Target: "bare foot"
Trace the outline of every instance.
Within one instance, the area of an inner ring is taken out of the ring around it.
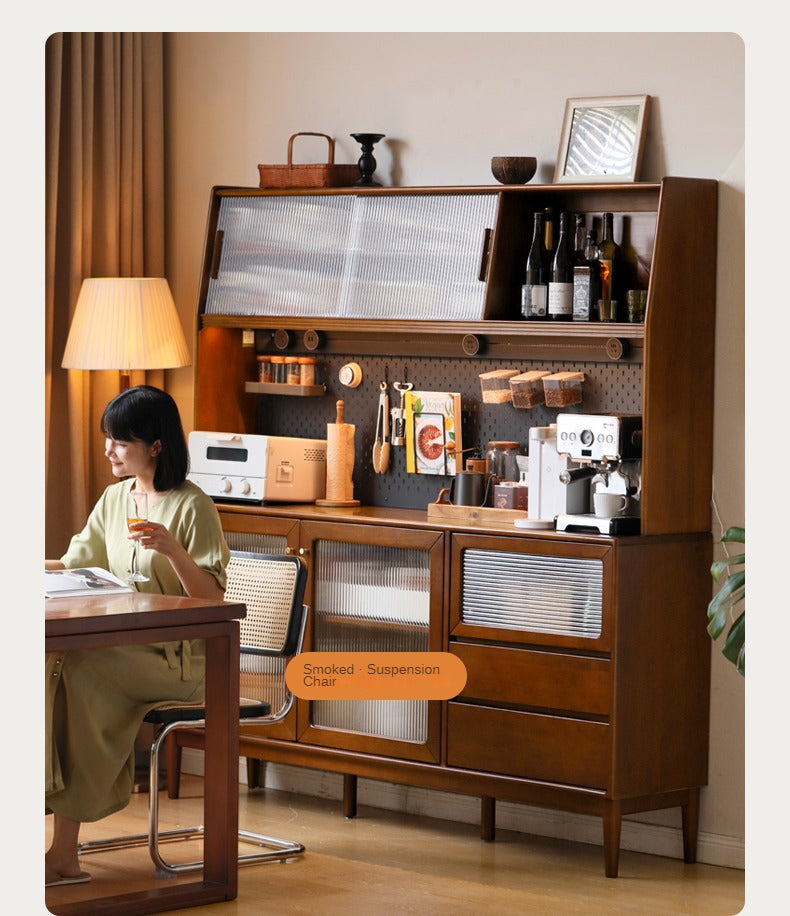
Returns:
[[[57,861],[48,854],[45,857],[45,883],[49,884],[55,881],[59,878],[76,878],[86,874],[81,871],[78,858],[75,856],[73,861]]]

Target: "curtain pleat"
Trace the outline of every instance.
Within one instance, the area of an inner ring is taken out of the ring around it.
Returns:
[[[164,54],[162,33],[57,33],[46,44],[46,283],[45,324],[46,556],[60,557],[73,533],[79,530],[104,487],[113,480],[103,453],[104,442],[98,425],[105,405],[118,391],[118,372],[65,370],[59,366],[83,278],[106,276],[164,276]],[[146,381],[144,373],[133,373],[132,383]],[[155,373],[148,381],[161,385],[162,373]]]

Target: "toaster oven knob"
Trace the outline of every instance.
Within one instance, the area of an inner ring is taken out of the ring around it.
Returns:
[[[227,478],[222,478],[221,483],[221,489],[223,493],[228,493],[232,490],[232,485],[231,481]]]
[[[251,486],[249,482],[245,479],[241,481],[241,490],[244,495],[249,494],[251,490]]]

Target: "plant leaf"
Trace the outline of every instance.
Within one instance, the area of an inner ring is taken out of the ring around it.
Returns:
[[[711,565],[710,572],[715,581],[719,581],[723,573],[731,567],[741,566],[745,566],[745,554],[739,554],[727,558],[715,561]]]
[[[740,526],[730,526],[721,537],[721,542],[736,542],[745,543],[745,528]]]
[[[735,621],[729,631],[722,650],[722,654],[735,665],[740,674],[745,675],[745,612],[742,612]]]
[[[708,616],[712,617],[718,612],[720,605],[731,606],[741,600],[745,595],[745,572],[742,570],[729,575],[722,585],[719,591],[713,598],[708,606]]]
[[[720,636],[726,626],[730,616],[731,609],[743,599],[745,591],[741,589],[729,596],[717,595],[710,604],[708,609],[709,623],[707,629],[710,635],[714,640]]]
[[[717,583],[728,573],[719,590],[708,605],[707,613],[709,622],[707,629],[713,641],[720,636],[729,622],[731,622],[722,650],[723,655],[736,666],[737,671],[745,678],[745,609],[732,621],[735,605],[745,600],[745,550],[740,553],[712,563],[710,569],[713,578]],[[745,545],[745,528],[741,526],[731,526],[722,535],[721,542],[741,543]],[[733,571],[734,567],[742,567]]]

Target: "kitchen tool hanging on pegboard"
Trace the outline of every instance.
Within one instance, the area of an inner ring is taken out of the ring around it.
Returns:
[[[587,413],[642,413],[642,366],[638,363],[586,362],[567,360],[506,361],[501,359],[469,358],[364,356],[326,353],[318,355],[327,384],[325,397],[287,398],[260,394],[255,432],[312,438],[326,438],[327,424],[335,421],[335,401],[340,398],[345,401],[345,416],[353,419],[356,430],[354,439],[357,458],[353,473],[354,495],[364,505],[422,509],[435,500],[440,488],[449,486],[452,477],[407,474],[405,447],[392,447],[387,474],[374,473],[371,459],[376,429],[376,407],[381,379],[388,379],[391,391],[399,391],[397,384],[408,384],[419,390],[444,390],[460,392],[462,404],[462,436],[467,459],[485,455],[489,440],[515,440],[527,447],[530,427],[556,423],[557,410],[542,405],[529,410],[517,409],[511,404],[482,404],[479,374],[497,369],[544,370],[548,372],[577,371],[585,373],[584,399],[574,410]],[[338,371],[349,362],[356,362],[362,370],[362,382],[354,389],[340,384]],[[394,446],[395,427],[393,423],[390,444]]]

